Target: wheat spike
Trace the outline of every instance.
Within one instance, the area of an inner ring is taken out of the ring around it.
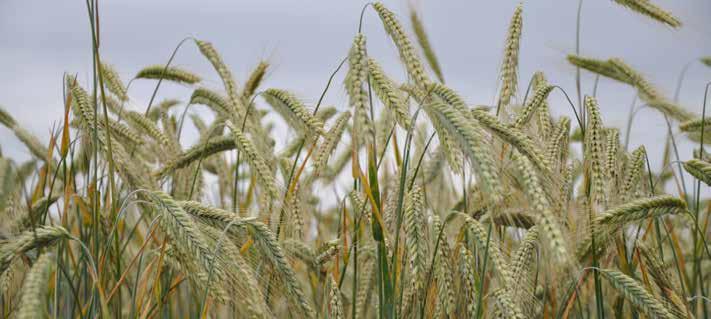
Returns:
[[[220,116],[229,117],[232,111],[233,111],[226,100],[218,93],[210,90],[206,88],[197,88],[193,93],[190,100],[190,104],[200,104],[205,105],[209,107]]]
[[[535,112],[545,103],[548,96],[552,91],[556,87],[549,85],[542,85],[535,89],[533,96],[520,113],[514,122],[513,127],[520,129],[529,121],[533,113]],[[550,128],[547,127],[542,130],[546,131]],[[550,124],[550,120],[544,122]]]
[[[8,128],[13,128],[16,124],[16,122],[14,118],[1,106],[0,107],[0,123]]]
[[[510,23],[503,55],[503,60],[501,68],[501,80],[502,82],[499,97],[499,105],[504,106],[509,105],[512,97],[516,94],[518,78],[518,67],[520,40],[523,24],[522,5],[518,5],[515,10]]]
[[[231,123],[230,126],[236,147],[244,154],[244,157],[250,165],[253,174],[255,174],[261,185],[271,198],[279,198],[279,193],[276,182],[274,179],[273,173],[266,161],[257,151],[257,150],[253,143],[247,138],[243,132],[242,132]]]
[[[700,118],[689,120],[679,124],[679,129],[684,132],[700,132],[703,125],[704,130],[711,130],[711,118],[708,117],[703,119]]]
[[[420,185],[416,185],[408,192],[405,204],[405,224],[406,242],[412,277],[411,279],[415,286],[411,288],[417,296],[422,287],[426,270],[426,260],[428,255],[424,228],[426,222],[425,217],[423,191]]]
[[[127,90],[116,70],[110,65],[102,62],[101,67],[101,73],[103,82],[105,87],[121,101],[125,101],[128,100]]]
[[[610,269],[600,269],[600,273],[611,285],[637,308],[651,318],[674,318],[665,307],[638,282],[632,278],[616,270]]]
[[[7,270],[13,259],[33,249],[46,247],[52,245],[57,241],[71,237],[68,231],[62,227],[58,226],[40,226],[32,230],[28,230],[9,240],[4,240],[0,241],[0,274]]]
[[[459,272],[461,276],[461,284],[463,288],[463,301],[467,306],[467,317],[475,316],[476,306],[476,302],[478,294],[475,276],[476,271],[474,267],[475,263],[474,258],[469,250],[463,245],[461,245],[459,253]]]
[[[644,165],[646,157],[646,150],[642,145],[634,151],[628,163],[622,191],[623,191],[623,194],[630,194],[634,189],[639,181],[641,176],[644,171]]]
[[[585,105],[589,115],[585,137],[585,154],[586,164],[589,169],[590,183],[590,192],[591,196],[596,203],[601,204],[605,203],[604,181],[605,177],[605,173],[603,169],[603,159],[604,155],[603,142],[603,126],[599,109],[596,99],[590,96],[585,96]]]
[[[412,79],[417,87],[421,88],[425,88],[431,81],[426,74],[419,58],[404,30],[401,24],[398,20],[393,12],[388,9],[380,2],[375,2],[373,7],[381,18],[384,28],[398,49],[401,59],[407,70],[408,74]]]
[[[562,232],[555,215],[542,187],[535,173],[532,169],[530,162],[525,158],[520,156],[515,156],[514,159],[516,161],[519,171],[522,175],[523,182],[527,196],[533,208],[537,213],[538,224],[541,225],[544,235],[547,239],[549,247],[554,253],[559,262],[565,262],[569,259],[569,255]]]
[[[368,107],[369,103],[368,92],[364,86],[368,79],[369,73],[366,46],[366,40],[364,34],[358,33],[354,38],[353,43],[348,55],[348,60],[349,68],[345,78],[344,83],[349,99],[349,105],[353,108],[354,120],[353,128],[355,136],[360,142],[365,138],[369,138],[373,133],[373,128],[372,119],[368,117],[369,112]]]
[[[417,13],[413,10],[411,10],[410,15],[410,19],[412,27],[418,43],[431,69],[435,74],[440,82],[444,83],[444,79],[442,70],[433,48],[432,47],[424,27],[424,25]]]
[[[500,182],[496,177],[497,175],[491,155],[487,152],[487,148],[483,138],[483,133],[480,127],[471,121],[467,121],[465,116],[453,109],[448,107],[444,104],[435,102],[428,105],[428,109],[432,110],[434,114],[445,127],[449,133],[458,143],[461,149],[471,160],[478,175],[482,180],[484,186],[490,199],[495,202],[499,200],[503,193],[501,187]]]
[[[711,185],[711,163],[704,160],[696,159],[692,159],[683,163],[684,169],[690,174],[707,185]]]
[[[25,319],[44,318],[47,310],[47,292],[46,285],[50,278],[51,271],[51,267],[54,263],[54,259],[52,255],[48,253],[44,253],[38,257],[26,277],[22,289],[22,293],[20,301],[20,306],[17,312],[17,318]]]
[[[657,197],[640,199],[627,203],[623,204],[600,215],[595,218],[596,223],[602,225],[621,225],[628,222],[641,220],[647,218],[659,216],[666,214],[676,214],[686,212],[686,203],[677,197],[666,195],[662,195]]]
[[[619,136],[619,129],[613,128],[608,129],[605,135],[606,139],[605,146],[605,170],[608,176],[612,178],[614,184],[617,179],[618,175],[619,149],[620,147]]]
[[[265,61],[260,61],[259,63],[251,73],[244,85],[241,95],[245,101],[254,95],[254,94],[264,78],[266,74],[269,64]]]
[[[536,167],[544,172],[550,171],[550,165],[548,160],[539,152],[531,138],[520,130],[513,127],[502,124],[496,117],[489,114],[486,111],[474,109],[470,113],[482,126],[490,131],[503,140],[510,144],[531,161]]]
[[[479,222],[469,217],[466,217],[464,226],[472,234],[477,246],[483,249],[488,246],[488,254],[491,263],[497,274],[497,278],[506,290],[513,286],[511,282],[513,279],[510,267],[504,258],[498,240],[492,238],[487,242],[487,232]]]
[[[368,69],[373,89],[380,101],[394,114],[397,121],[403,129],[409,129],[411,122],[409,110],[405,98],[391,79],[386,75],[382,69],[374,59],[370,58],[368,60]]]
[[[614,79],[621,82],[629,84],[633,84],[633,80],[628,76],[620,71],[613,65],[608,61],[575,55],[568,55],[567,60],[572,64],[576,66],[606,77]]]
[[[213,66],[222,80],[224,87],[231,105],[232,111],[235,112],[244,112],[244,108],[237,94],[237,85],[230,70],[226,65],[217,51],[210,42],[195,40],[196,43],[200,51],[208,60]]]
[[[351,112],[343,112],[337,119],[335,123],[329,131],[325,134],[325,138],[321,145],[316,152],[313,160],[314,170],[319,175],[322,168],[326,167],[328,161],[338,145],[346,128],[346,127],[351,116]]]
[[[292,94],[284,90],[274,89],[268,89],[261,94],[265,99],[282,117],[291,127],[297,130],[300,134],[309,135],[324,135],[323,124],[319,119],[312,115],[312,112]]]
[[[178,83],[191,85],[200,82],[201,78],[197,75],[181,68],[171,66],[167,68],[163,65],[152,65],[142,69],[136,74],[135,78],[140,79],[161,79]]]
[[[680,20],[669,12],[655,5],[648,0],[615,0],[615,2],[630,9],[631,10],[643,15],[647,16],[654,20],[667,25],[673,28],[679,28],[682,24]]]

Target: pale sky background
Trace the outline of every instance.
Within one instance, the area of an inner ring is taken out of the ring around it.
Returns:
[[[126,83],[143,66],[166,62],[175,45],[188,34],[214,43],[240,84],[260,59],[267,59],[272,65],[263,87],[285,88],[293,91],[306,102],[315,103],[331,72],[347,53],[357,28],[360,11],[365,1],[234,1],[123,0],[100,2],[102,60],[114,64]],[[14,115],[19,122],[46,141],[51,125],[60,123],[63,110],[61,81],[63,72],[76,73],[85,87],[91,77],[91,44],[85,1],[0,0],[0,104]],[[668,96],[672,96],[678,75],[684,65],[699,57],[711,54],[711,2],[704,0],[652,0],[679,17],[685,25],[679,30],[672,30],[617,5],[612,0],[584,0],[580,53],[599,58],[620,57],[642,72]],[[425,1],[419,0],[412,3],[420,11],[449,85],[457,90],[472,104],[492,104],[497,92],[497,76],[506,32],[510,17],[519,1]],[[574,52],[577,1],[565,0],[524,1],[524,22],[520,64],[521,100],[530,76],[537,70],[544,70],[550,82],[561,86],[575,97],[574,70],[565,60],[565,54]],[[394,77],[403,79],[395,48],[386,36],[376,13],[370,8],[365,15],[364,28],[369,54],[379,60]],[[623,127],[635,92],[628,87],[603,78],[598,93],[605,125]],[[645,143],[650,154],[661,154],[666,127],[661,116],[652,110],[642,110],[632,130],[631,147]],[[686,108],[700,113],[705,82],[711,80],[711,68],[695,63],[689,68],[680,100]],[[177,55],[175,63],[206,78],[205,86],[221,88],[219,78],[193,44],[187,44]],[[0,126],[0,143],[3,153],[19,159],[28,159],[28,152],[6,128]],[[131,87],[132,109],[144,111],[155,81],[137,81]],[[327,96],[325,104],[345,108],[348,102],[342,85],[343,71]],[[175,97],[187,101],[193,89],[169,84],[162,87],[158,97]],[[409,29],[408,1],[386,1],[386,5],[395,11]],[[550,99],[555,114],[572,116],[560,93],[553,93]],[[590,94],[594,77],[584,71],[583,91]],[[688,159],[690,154],[688,143],[681,155]],[[659,166],[659,158],[651,158],[656,171]]]

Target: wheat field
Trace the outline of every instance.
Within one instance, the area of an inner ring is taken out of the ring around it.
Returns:
[[[178,44],[168,62],[141,68],[132,79],[123,78],[100,54],[98,2],[87,1],[93,48],[93,80],[85,83],[75,75],[64,75],[64,116],[47,141],[36,137],[5,108],[0,108],[0,122],[24,145],[33,158],[24,162],[0,155],[0,313],[6,318],[710,318],[711,248],[708,241],[711,206],[703,196],[711,182],[711,156],[703,149],[711,140],[711,120],[706,120],[706,92],[702,108],[679,105],[677,96],[668,97],[632,63],[615,57],[590,57],[571,52],[565,61],[579,70],[575,92],[546,81],[545,70],[522,76],[518,70],[525,4],[519,5],[511,15],[502,55],[496,104],[486,105],[469,102],[449,86],[418,12],[397,14],[380,2],[366,4],[361,13],[370,12],[397,52],[406,81],[397,82],[368,51],[368,38],[359,25],[351,45],[315,103],[308,103],[287,88],[265,88],[262,82],[273,66],[263,60],[246,78],[237,80],[219,52],[219,43],[188,37]],[[627,127],[607,126],[594,92],[581,90],[580,72],[607,79],[631,86],[643,103],[667,121],[663,154],[647,154],[645,147],[627,149],[632,115]],[[619,7],[673,30],[685,26],[677,17],[647,0],[615,0]],[[177,51],[195,50],[214,68],[214,74],[197,74],[173,61]],[[137,107],[129,85],[136,80],[156,85],[148,104]],[[161,87],[176,84],[193,90],[189,100],[155,98]],[[346,92],[348,105],[322,106],[324,96],[335,91]],[[196,142],[187,146],[181,135],[189,126],[200,132]],[[221,80],[221,90],[207,88],[204,78],[217,74]],[[677,145],[683,141],[697,145],[692,154],[680,153]],[[207,117],[187,110],[197,104],[210,111]],[[664,166],[652,170],[649,157],[659,158]],[[711,67],[711,57],[699,57],[699,67]],[[282,125],[293,134],[275,134],[275,127]],[[336,74],[346,75],[342,84],[332,80]]]

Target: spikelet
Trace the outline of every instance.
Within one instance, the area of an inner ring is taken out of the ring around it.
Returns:
[[[28,230],[9,240],[4,240],[0,241],[0,275],[7,269],[14,258],[36,248],[41,248],[53,245],[56,241],[68,238],[71,236],[65,228],[58,226],[39,226],[32,230]]]
[[[426,32],[424,26],[417,13],[413,9],[410,13],[410,19],[414,33],[416,37],[418,43],[429,65],[431,70],[433,71],[440,82],[444,83],[444,79],[442,71],[440,65],[432,47]]]
[[[340,141],[351,116],[351,112],[343,112],[338,118],[332,128],[325,134],[325,138],[324,140],[316,152],[313,159],[313,166],[314,172],[318,175],[324,167],[326,167],[328,160],[334,152]]]
[[[17,318],[24,319],[28,319],[43,318],[47,310],[47,282],[50,280],[51,268],[54,262],[53,256],[47,252],[39,256],[26,276],[22,289],[22,293],[20,301],[20,306],[17,312]]]
[[[669,12],[655,5],[648,0],[615,0],[615,2],[630,9],[631,10],[646,16],[663,24],[665,24],[673,28],[679,28],[682,24],[680,20]]]
[[[683,163],[683,166],[686,171],[694,177],[703,182],[707,185],[711,185],[711,163],[704,160],[696,159],[692,159]]]
[[[318,135],[324,135],[323,124],[319,119],[312,115],[312,112],[292,94],[284,90],[270,88],[263,92],[262,96],[282,117],[291,127],[297,130],[300,134],[309,136]]]
[[[128,100],[127,92],[126,88],[115,69],[110,65],[102,62],[101,67],[101,73],[103,82],[105,87],[121,101],[125,101]]]
[[[674,318],[659,300],[658,300],[652,295],[638,282],[634,279],[616,270],[610,269],[601,269],[599,272],[612,286],[638,309],[651,318]]]
[[[622,192],[624,196],[625,195],[629,196],[636,186],[640,179],[641,175],[644,171],[644,166],[646,155],[646,151],[644,147],[645,146],[641,146],[634,151],[628,163],[625,176]]]
[[[380,100],[395,116],[396,120],[401,127],[407,130],[411,126],[411,121],[407,103],[402,94],[392,80],[386,75],[382,69],[374,59],[370,58],[368,60],[368,69],[373,89],[376,95]]]
[[[232,124],[229,123],[236,146],[244,155],[252,170],[252,174],[255,174],[260,183],[259,184],[268,195],[272,198],[279,198],[279,193],[278,188],[272,172],[265,159],[260,155],[252,142],[247,138],[245,134]]]
[[[260,61],[259,63],[251,73],[249,77],[245,83],[242,91],[241,96],[245,101],[254,95],[254,94],[264,78],[269,65],[266,61]]]
[[[514,156],[514,160],[522,177],[523,182],[528,199],[535,212],[538,220],[537,224],[542,228],[542,232],[546,238],[553,255],[560,262],[567,262],[569,259],[569,255],[562,232],[555,215],[542,187],[529,162],[525,157],[519,156]]]
[[[229,117],[232,111],[231,107],[230,107],[228,102],[218,93],[210,90],[206,88],[197,88],[193,93],[190,100],[190,104],[200,104],[205,105],[211,108],[217,114],[225,117]]]
[[[428,107],[445,127],[449,133],[458,143],[461,149],[469,158],[473,165],[478,176],[482,181],[483,187],[486,191],[486,195],[494,202],[500,200],[503,193],[500,182],[498,179],[493,160],[487,149],[481,128],[473,122],[467,120],[465,116],[442,103],[435,103],[428,104]]]
[[[522,110],[514,122],[512,126],[515,128],[521,129],[526,123],[528,123],[533,113],[537,111],[542,105],[546,103],[546,99],[550,93],[555,87],[550,85],[542,85],[535,89],[534,95]],[[542,122],[550,125],[550,120]],[[550,126],[543,129],[545,131],[550,129]]]
[[[496,117],[489,114],[485,111],[475,109],[470,112],[473,118],[477,120],[483,127],[492,132],[498,137],[510,144],[531,161],[536,167],[544,172],[550,172],[550,165],[548,160],[539,152],[531,138],[518,129],[502,124]]]
[[[690,120],[684,122],[679,125],[679,129],[684,132],[700,132],[703,125],[704,130],[711,130],[711,116],[703,119],[699,118]]]
[[[406,237],[405,237],[412,277],[411,279],[414,286],[410,287],[417,297],[420,290],[424,288],[422,285],[426,271],[427,247],[425,235],[425,228],[426,223],[423,191],[421,186],[415,185],[408,193],[405,203],[404,218],[404,222]]]
[[[183,84],[195,84],[201,81],[201,78],[197,75],[189,71],[176,67],[171,66],[167,68],[163,65],[152,65],[142,69],[136,74],[135,78],[140,79],[161,79]]]
[[[590,96],[585,96],[585,106],[589,115],[585,137],[585,160],[590,175],[590,195],[597,204],[603,204],[605,201],[604,183],[605,175],[603,168],[604,147],[603,142],[603,127],[598,105],[596,99]]]
[[[407,70],[408,75],[413,81],[417,87],[421,89],[426,87],[431,81],[426,74],[419,58],[404,30],[401,24],[397,19],[394,13],[389,10],[380,2],[377,2],[372,5],[383,22],[384,28],[396,46],[400,54],[400,58]]]
[[[686,203],[682,200],[676,197],[667,195],[662,195],[651,198],[644,198],[629,202],[609,210],[595,218],[596,223],[602,225],[615,225],[619,227],[625,223],[668,214],[678,214],[686,211]]]
[[[506,40],[501,68],[501,80],[502,82],[499,97],[499,105],[504,106],[509,105],[511,99],[516,93],[518,83],[518,67],[520,40],[523,24],[522,5],[518,5],[511,19]]]

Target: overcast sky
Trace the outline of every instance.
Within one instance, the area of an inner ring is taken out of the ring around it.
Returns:
[[[315,102],[333,69],[347,53],[357,28],[360,11],[365,1],[233,1],[122,0],[100,2],[102,60],[113,64],[126,82],[143,66],[166,62],[176,44],[188,35],[212,42],[232,69],[239,83],[243,82],[252,67],[264,58],[273,64],[264,87],[288,88],[308,103]],[[51,126],[60,121],[63,110],[61,81],[63,73],[79,74],[80,83],[86,86],[91,73],[91,44],[85,1],[73,0],[54,1],[0,0],[0,102],[17,120],[46,141]],[[673,30],[631,12],[609,0],[586,0],[583,5],[581,53],[600,58],[621,57],[640,70],[667,95],[672,96],[678,73],[688,62],[711,53],[711,2],[704,0],[652,0],[680,17],[684,24],[680,30]],[[420,1],[412,3],[420,11],[449,85],[457,90],[472,104],[492,104],[496,94],[498,73],[507,25],[518,1]],[[538,0],[524,2],[524,22],[520,64],[520,81],[524,87],[534,71],[544,70],[549,80],[574,94],[574,70],[565,60],[565,54],[574,52],[576,0]],[[385,35],[376,13],[368,9],[364,24],[369,54],[379,60],[395,78],[404,78],[394,47]],[[626,86],[603,79],[598,92],[605,124],[622,126],[635,92]],[[650,109],[641,112],[632,131],[632,145],[646,143],[651,154],[660,153],[665,126],[662,118]],[[711,69],[695,62],[691,67],[684,83],[681,101],[689,109],[700,110],[704,83],[711,79]],[[204,75],[208,87],[221,88],[220,80],[193,44],[187,44],[177,55],[175,64]],[[0,143],[4,153],[22,159],[27,159],[27,152],[7,129],[0,127]],[[132,109],[144,110],[154,82],[138,81],[131,87]],[[346,108],[346,96],[340,76],[326,98],[326,103]],[[191,88],[165,84],[158,96],[189,99]],[[408,1],[385,1],[408,27]],[[555,115],[570,114],[558,93],[551,97]],[[591,91],[593,76],[584,72],[583,83],[585,93]]]

